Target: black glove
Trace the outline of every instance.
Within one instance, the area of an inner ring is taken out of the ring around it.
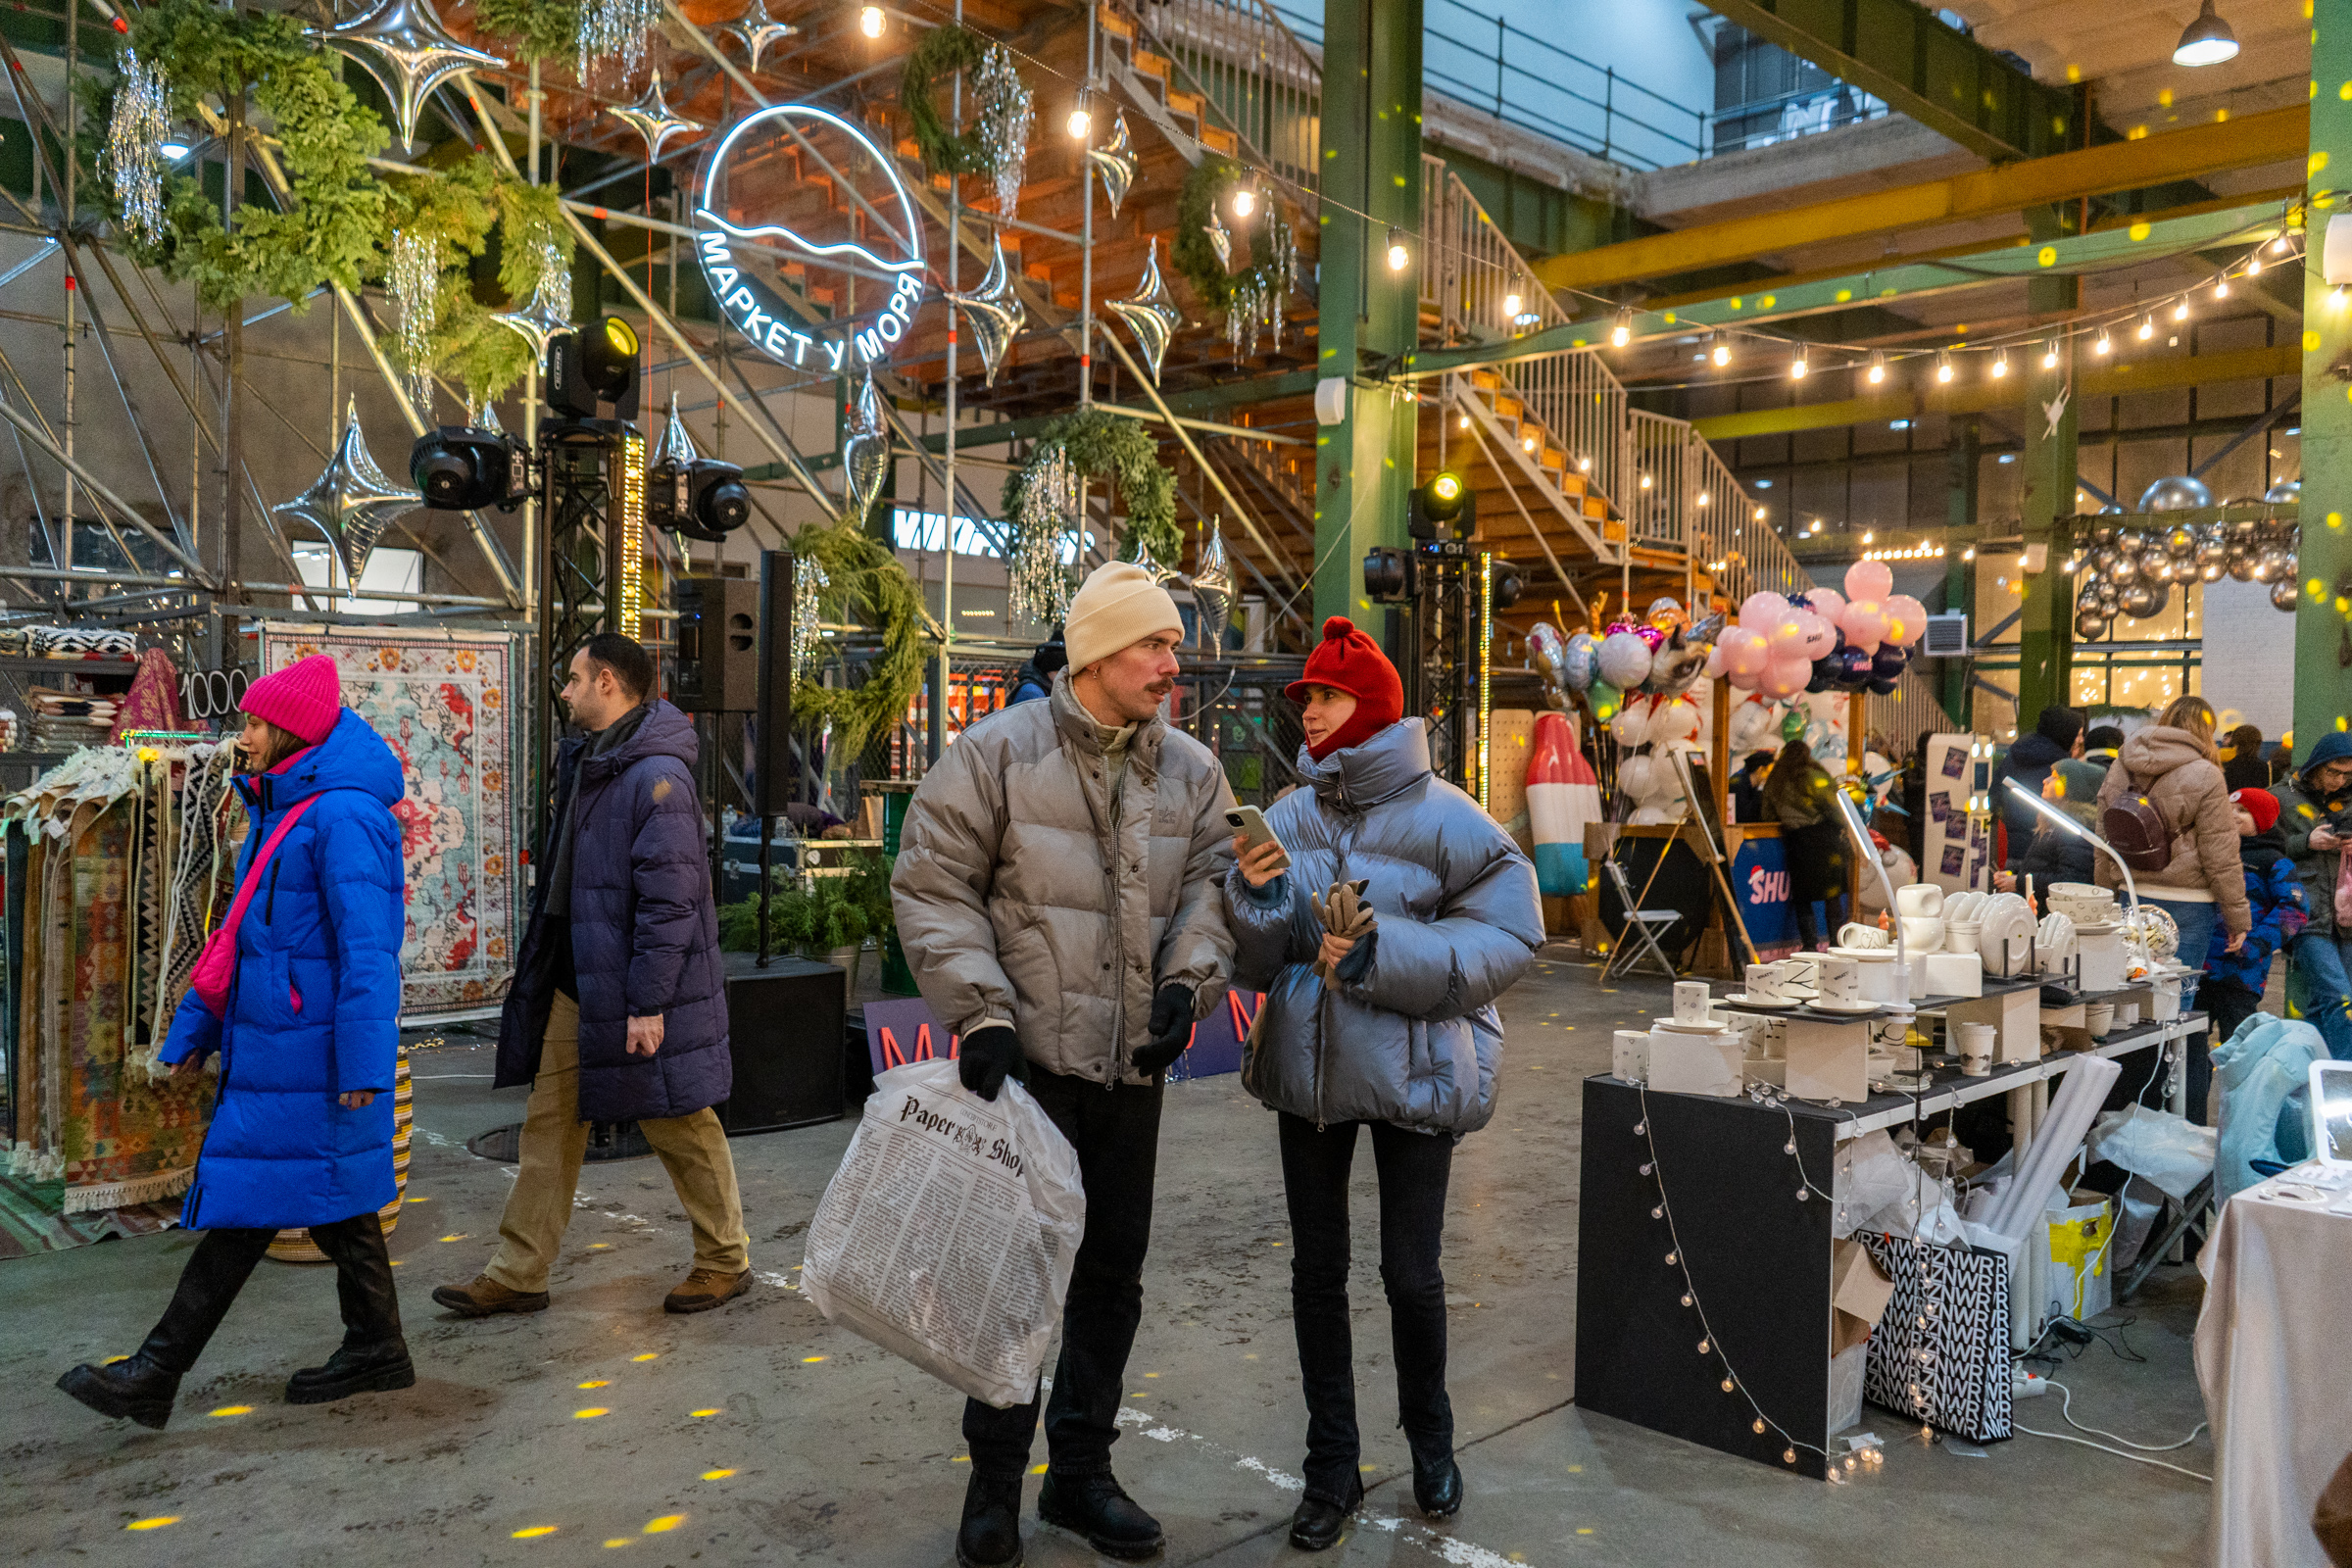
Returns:
[[[1137,1073],[1150,1078],[1162,1074],[1188,1047],[1195,1019],[1195,993],[1192,988],[1175,984],[1163,985],[1154,996],[1150,1019],[1151,1041],[1132,1054],[1131,1063]]]
[[[975,1029],[962,1038],[958,1051],[959,1077],[964,1088],[991,1102],[997,1099],[1007,1076],[1025,1082],[1027,1063],[1015,1031],[1002,1024]]]

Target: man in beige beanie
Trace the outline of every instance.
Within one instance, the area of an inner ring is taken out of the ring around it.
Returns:
[[[1109,1469],[1124,1370],[1142,1311],[1141,1271],[1149,1241],[1163,1076],[1226,988],[1233,951],[1224,901],[1232,797],[1216,758],[1159,714],[1178,673],[1182,624],[1173,600],[1142,566],[1113,562],[1087,578],[1065,618],[1068,666],[1054,676],[1049,700],[1007,707],[961,732],[912,796],[892,883],[898,934],[926,1003],[959,1042],[962,1084],[993,1102],[1008,1075],[1021,1079],[1079,1155],[1088,1218],[1066,1303],[1062,1348],[1045,1419],[1050,1459],[1039,1514],[1117,1559],[1151,1557],[1162,1548],[1160,1525],[1122,1491]],[[1017,1515],[1039,1412],[1035,1401],[1003,1411],[971,1399],[962,1421],[972,1466],[956,1553],[963,1568],[1003,1568],[1023,1558]]]

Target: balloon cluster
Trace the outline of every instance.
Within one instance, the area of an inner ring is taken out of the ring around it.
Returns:
[[[1713,641],[1725,625],[1720,614],[1693,622],[1677,600],[1660,597],[1640,620],[1622,618],[1609,623],[1598,638],[1584,630],[1565,637],[1547,623],[1539,623],[1529,634],[1529,650],[1537,667],[1554,688],[1583,695],[1595,719],[1604,723],[1624,710],[1629,692],[1668,698],[1684,693],[1710,662]]]
[[[2106,636],[2117,614],[2135,619],[2157,615],[2168,606],[2172,584],[2212,583],[2226,575],[2237,581],[2267,583],[2274,607],[2291,612],[2297,605],[2297,524],[2291,520],[2243,518],[2229,522],[2199,525],[2183,522],[2156,529],[2103,525],[2091,530],[2076,578],[2075,634],[2088,641]]]
[[[1792,599],[1763,590],[1750,595],[1740,608],[1737,625],[1724,630],[1704,672],[1723,675],[1733,686],[1784,701],[1803,691],[1892,692],[1909,657],[1906,651],[1925,631],[1926,610],[1914,597],[1892,594],[1892,573],[1882,561],[1854,563],[1845,575],[1845,594],[1819,588]]]

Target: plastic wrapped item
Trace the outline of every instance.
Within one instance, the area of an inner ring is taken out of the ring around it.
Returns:
[[[897,1354],[969,1396],[1003,1409],[1034,1397],[1048,1347],[1058,1324],[1085,1225],[1085,1200],[1076,1152],[1018,1082],[1007,1082],[993,1103],[962,1088],[954,1059],[914,1061],[879,1074],[859,1125],[810,1222],[802,1288],[827,1319]]]
[[[2217,1130],[2190,1124],[2185,1118],[2136,1103],[2104,1115],[2095,1122],[2087,1144],[2090,1159],[2107,1161],[2147,1180],[2177,1200],[2184,1200],[2214,1167],[2218,1141]]]

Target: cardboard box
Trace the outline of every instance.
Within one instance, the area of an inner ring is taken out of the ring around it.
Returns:
[[[1864,1346],[1893,1296],[1893,1281],[1860,1245],[1848,1238],[1833,1243],[1833,1314],[1831,1353],[1834,1357]]]
[[[1648,1087],[1654,1091],[1733,1098],[1744,1093],[1743,1059],[1744,1038],[1729,1029],[1713,1035],[1654,1031],[1649,1034]]]

